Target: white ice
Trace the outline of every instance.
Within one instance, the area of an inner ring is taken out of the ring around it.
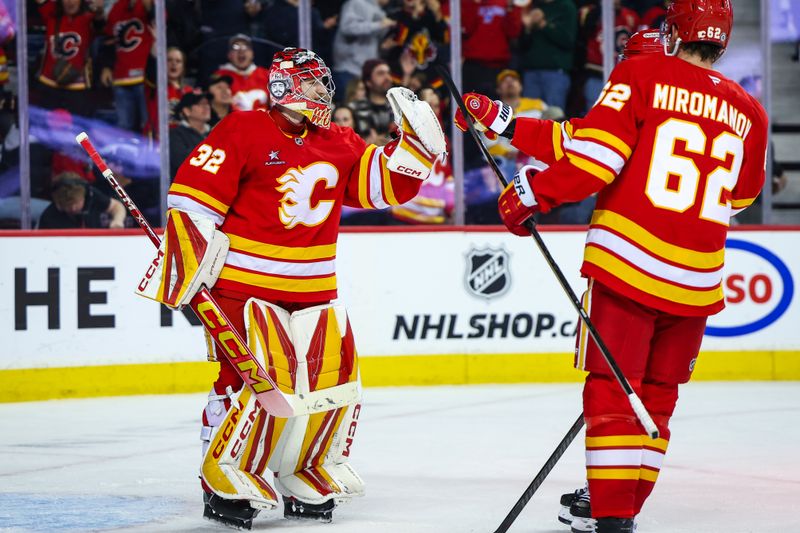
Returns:
[[[492,533],[580,413],[580,385],[534,385],[367,389],[352,462],[367,482],[367,496],[337,509],[331,524],[289,522],[277,510],[260,514],[253,530],[329,533]],[[222,527],[203,520],[197,473],[199,457],[198,417],[205,401],[203,394],[54,401],[0,405],[0,531],[227,531]],[[657,486],[639,519],[639,533],[771,532],[795,530],[800,490],[800,383],[694,383],[684,386],[672,425],[673,439]],[[582,434],[578,437],[509,531],[514,532],[568,532],[556,519],[559,495],[583,484]]]

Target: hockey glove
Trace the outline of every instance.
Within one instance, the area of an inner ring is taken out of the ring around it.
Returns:
[[[464,104],[473,119],[476,130],[483,132],[488,139],[494,140],[505,131],[513,119],[512,109],[506,104],[498,100],[492,101],[487,96],[476,93],[468,93],[463,96]],[[463,131],[469,131],[466,120],[459,107],[455,115],[455,121],[458,128]]]
[[[501,194],[498,201],[498,206],[500,217],[510,232],[519,236],[529,236],[530,232],[523,224],[536,213],[538,207],[531,184],[532,177],[542,169],[531,165],[527,165],[520,168],[513,180],[508,185]]]
[[[167,222],[162,240],[156,258],[151,261],[135,292],[139,295],[162,303],[172,308],[178,308],[189,303],[194,296],[203,286],[211,288],[219,277],[229,250],[229,238],[222,232],[216,229],[214,220],[201,214],[171,208],[167,213]]]
[[[395,123],[398,129],[400,137],[385,147],[384,152],[388,157],[387,166],[389,170],[422,180],[427,178],[435,162],[446,151],[446,141],[438,119],[428,103],[419,100],[413,92],[403,87],[394,87],[387,92],[387,98],[392,109]]]

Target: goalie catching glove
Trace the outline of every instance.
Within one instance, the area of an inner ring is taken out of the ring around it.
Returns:
[[[217,230],[212,219],[200,214],[170,208],[167,212],[167,222],[163,237],[156,256],[152,261],[135,292],[144,297],[155,300],[172,308],[178,308],[189,303],[196,293],[204,286],[211,288],[216,281],[223,267],[229,248],[229,239],[225,234]]]
[[[511,233],[520,236],[530,236],[530,230],[524,226],[525,222],[538,211],[538,205],[534,195],[531,182],[534,176],[546,167],[541,163],[540,165],[524,165],[515,175],[513,181],[509,183],[501,194],[498,201],[498,208],[501,219]]]
[[[513,113],[511,107],[498,100],[493,101],[487,96],[476,93],[468,93],[463,96],[463,102],[473,120],[475,129],[483,133],[490,140],[494,140],[506,130],[513,120]],[[455,115],[455,122],[457,127],[464,132],[468,131],[467,121],[459,107]]]
[[[400,132],[400,138],[388,144],[384,152],[388,157],[387,166],[389,170],[422,180],[427,178],[435,162],[446,150],[446,141],[439,121],[429,104],[419,100],[413,92],[403,87],[394,87],[387,92],[387,97],[394,115],[394,120]]]

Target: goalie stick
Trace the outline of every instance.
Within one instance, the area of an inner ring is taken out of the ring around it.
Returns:
[[[252,389],[258,401],[265,410],[276,417],[287,418],[295,415],[297,410],[289,399],[277,386],[236,330],[230,326],[230,321],[224,314],[207,288],[203,287],[191,300],[190,306],[208,332],[214,339],[217,346],[235,369],[244,382]],[[75,138],[90,157],[125,206],[156,248],[160,247],[161,239],[119,183],[84,131]]]
[[[577,297],[544,242],[535,226],[535,222],[530,218],[524,224],[531,234],[545,260],[594,340],[617,381],[625,393],[636,416],[650,437],[654,439],[658,438],[660,432],[648,412],[624,375]],[[528,488],[506,518],[497,532],[502,532],[507,530],[539,487],[579,431],[583,423],[581,414],[581,421],[574,424]],[[468,130],[493,172],[504,187],[508,185],[507,181],[475,129],[472,118],[465,106],[461,95],[445,67],[438,64],[437,68],[444,82],[465,118]]]

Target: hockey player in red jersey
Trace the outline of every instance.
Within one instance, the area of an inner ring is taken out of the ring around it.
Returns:
[[[669,422],[677,401],[679,384],[689,381],[699,352],[707,317],[723,310],[722,272],[725,240],[731,217],[753,203],[763,186],[768,118],[758,102],[712,67],[729,42],[733,14],[729,0],[677,0],[669,6],[665,27],[666,53],[631,58],[616,66],[594,107],[578,125],[504,116],[500,105],[481,95],[465,95],[467,107],[485,131],[510,137],[514,145],[545,163],[538,168],[523,168],[499,199],[500,214],[510,231],[522,236],[530,233],[521,225],[536,212],[598,192],[597,204],[587,236],[582,273],[590,282],[583,302],[608,347],[657,424],[661,438],[652,441],[638,423],[625,396],[584,327],[579,332],[575,366],[589,371],[583,392],[586,433],[586,459],[592,521],[583,524],[588,532],[632,532],[635,519],[655,484],[670,437]]]
[[[333,89],[329,70],[319,56],[308,50],[289,48],[275,55],[269,74],[270,110],[232,112],[220,122],[180,167],[168,196],[168,220],[158,257],[164,258],[155,278],[139,293],[176,308],[188,301],[202,284],[210,287],[221,308],[284,393],[294,395],[297,403],[306,406],[309,414],[277,419],[256,405],[255,397],[230,364],[211,349],[210,358],[220,361],[220,370],[203,414],[201,475],[206,518],[249,529],[257,512],[278,506],[278,497],[269,480],[283,497],[285,517],[331,521],[334,506],[364,493],[363,481],[348,463],[361,407],[358,361],[351,326],[343,305],[331,302],[337,297],[335,262],[341,207],[380,208],[401,204],[414,197],[446,145],[434,111],[405,88],[392,88],[388,94],[400,135],[384,147],[367,145],[352,129],[330,124]]]

